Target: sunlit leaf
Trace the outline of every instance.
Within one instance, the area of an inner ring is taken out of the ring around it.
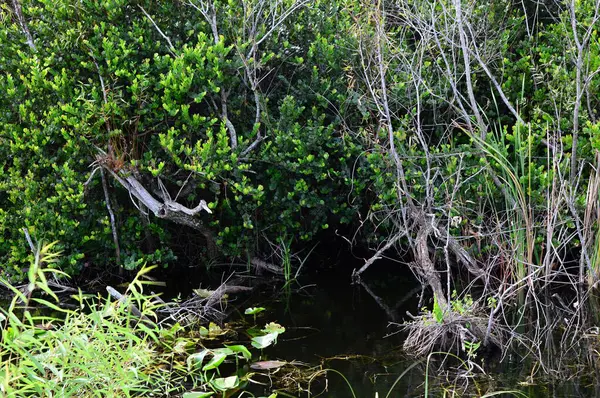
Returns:
[[[223,362],[227,356],[227,354],[218,352],[219,353],[214,353],[214,355],[210,361],[201,369],[205,371],[218,368]]]
[[[231,345],[233,346],[226,345],[226,347],[232,351],[234,353],[241,353],[243,357],[247,360],[250,360],[252,356],[250,352],[245,346],[241,345]]]
[[[285,332],[285,328],[279,324],[274,322],[267,323],[262,332],[269,333],[281,334]]]
[[[221,378],[217,378],[211,381],[211,385],[215,388],[222,391],[227,391],[235,388],[239,386],[239,378],[236,376],[229,376],[231,377]]]
[[[251,308],[247,308],[244,313],[247,315],[255,315],[266,310],[265,309],[264,307],[249,307]]]
[[[196,364],[201,365],[205,357],[210,351],[206,349],[203,350],[197,353],[190,355],[187,359],[188,370],[191,370],[194,364]]]
[[[202,326],[201,326],[199,330],[199,332],[201,337],[205,337],[209,335],[209,331],[206,327]]]
[[[278,334],[276,333],[270,333],[265,335],[253,337],[251,341],[252,346],[259,349],[263,349],[271,345],[276,341]]]
[[[182,398],[204,398],[212,396],[215,393],[211,392],[187,392],[182,395]]]

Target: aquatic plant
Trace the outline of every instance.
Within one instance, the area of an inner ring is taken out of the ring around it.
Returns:
[[[253,358],[248,348],[241,344],[226,344],[218,348],[205,348],[195,353],[190,352],[202,341],[192,337],[198,323],[185,325],[175,324],[170,325],[158,322],[159,313],[167,304],[144,292],[144,287],[158,283],[145,277],[155,267],[144,266],[129,284],[126,292],[115,302],[102,297],[90,297],[80,292],[72,297],[77,306],[73,309],[62,309],[62,300],[50,289],[46,275],[60,273],[47,267],[59,256],[51,244],[39,246],[32,261],[26,295],[1,277],[0,283],[11,290],[14,294],[9,307],[0,310],[1,341],[0,348],[3,354],[0,360],[0,393],[13,397],[42,396],[84,397],[93,396],[146,396],[152,394],[169,395],[189,389],[199,390],[187,396],[209,396],[213,393],[239,389],[251,374],[236,373],[241,369],[240,360],[246,362]],[[279,325],[270,322],[251,342],[261,350],[276,342],[277,336],[286,330]],[[38,292],[50,295],[54,302],[38,297]],[[43,315],[49,310],[60,312],[60,316]],[[205,337],[214,339],[214,335],[207,332]],[[210,325],[209,329],[217,329],[216,325]],[[31,304],[37,305],[34,313]]]

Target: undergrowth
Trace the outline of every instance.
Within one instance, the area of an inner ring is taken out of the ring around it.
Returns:
[[[19,289],[0,277],[0,283],[12,292],[12,299],[7,308],[0,308],[0,325],[2,336],[0,343],[0,395],[10,397],[101,397],[168,396],[183,393],[184,397],[207,397],[242,388],[254,374],[241,372],[242,365],[251,361],[253,356],[245,344],[226,345],[218,340],[211,345],[221,345],[216,348],[206,348],[202,342],[226,333],[219,326],[211,323],[209,329],[197,324],[180,325],[160,323],[158,313],[165,303],[144,292],[144,286],[157,284],[145,277],[154,267],[143,267],[131,283],[121,300],[113,301],[109,298],[85,296],[81,291],[71,298],[77,303],[76,309],[65,309],[58,297],[49,287],[48,279],[62,273],[49,267],[60,255],[53,250],[54,243],[38,247],[28,273],[29,284]],[[275,343],[278,335],[286,329],[274,323],[270,323],[263,329],[257,328],[251,341],[253,347],[261,350]],[[193,332],[199,328],[200,332],[197,337]],[[43,315],[50,312],[58,315],[52,316]]]

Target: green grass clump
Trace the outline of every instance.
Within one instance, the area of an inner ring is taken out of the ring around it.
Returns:
[[[53,252],[53,244],[37,247],[28,275],[30,283],[23,289],[18,289],[1,277],[0,283],[12,291],[13,297],[7,308],[0,308],[0,396],[15,397],[95,397],[168,396],[194,390],[185,394],[191,396],[208,396],[241,388],[252,375],[237,372],[242,364],[253,359],[250,352],[244,345],[231,345],[220,348],[205,349],[202,345],[202,335],[193,335],[198,324],[174,325],[159,324],[157,314],[165,304],[143,293],[143,286],[156,283],[143,278],[153,267],[143,267],[129,286],[125,294],[116,301],[100,297],[86,297],[80,292],[72,298],[79,304],[74,310],[61,308],[59,299],[49,287],[48,277],[62,272],[49,268],[60,254]],[[53,310],[55,316],[39,315]],[[281,333],[284,329],[280,326],[276,333]],[[202,363],[205,357],[211,359],[206,363]],[[41,294],[53,297],[47,300]],[[226,362],[226,370],[220,365]]]

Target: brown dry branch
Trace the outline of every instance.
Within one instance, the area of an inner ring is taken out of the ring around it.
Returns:
[[[485,341],[488,320],[481,306],[474,304],[468,311],[462,314],[452,310],[444,313],[443,321],[439,322],[432,313],[426,313],[414,318],[413,321],[400,325],[404,330],[408,331],[408,335],[403,345],[405,351],[416,357],[423,357],[434,351],[453,352],[465,351],[465,342],[472,343],[479,343]],[[504,337],[505,331],[497,325],[492,328],[493,332],[488,337],[489,341],[498,347],[504,347]]]
[[[190,298],[180,303],[170,302],[161,307],[157,312],[163,317],[158,323],[169,323],[174,322],[184,325],[197,322],[204,322],[213,321],[222,322],[225,317],[224,309],[229,295],[251,292],[254,288],[237,284],[239,281],[232,280],[232,277],[228,277],[216,290],[207,290],[199,289],[205,294],[196,293]]]

